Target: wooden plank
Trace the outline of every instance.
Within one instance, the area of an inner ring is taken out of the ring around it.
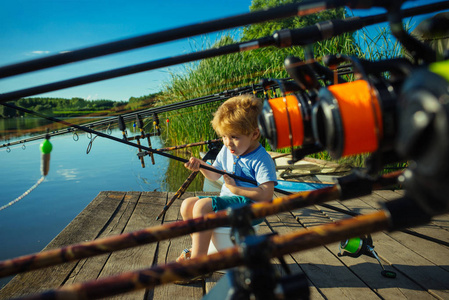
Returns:
[[[376,250],[388,269],[394,268],[398,273],[398,278],[393,280],[380,277],[380,267],[375,259],[367,256],[362,256],[356,259],[349,257],[337,257],[338,243],[284,256],[284,259],[294,273],[304,271],[308,278],[312,299],[363,298],[408,299],[449,298],[449,265],[449,248],[400,233],[379,233],[373,235]],[[127,193],[121,192],[101,192],[45,249],[54,248],[96,238],[138,230],[147,227],[176,221],[181,219],[179,212],[181,201],[177,200],[169,210],[162,220],[156,221],[156,217],[172,194],[151,192],[146,193],[132,192]],[[190,244],[190,236],[184,236],[161,242],[90,258],[45,269],[30,272],[16,276],[0,293],[0,298],[9,298],[31,293],[35,293],[64,284],[70,284],[116,274],[126,271],[145,268],[155,264],[164,264],[175,260],[183,249]],[[320,207],[297,210],[292,213],[283,213],[267,218],[267,224],[261,224],[258,234],[270,233],[275,230],[281,234],[347,217],[346,215]],[[159,286],[153,290],[135,292],[114,297],[114,299],[186,299],[199,299],[214,286],[223,274],[215,273],[210,278],[188,286],[171,284]],[[340,207],[345,207],[360,213],[365,213],[380,208],[380,203],[403,196],[401,191],[377,191],[371,195],[346,201],[342,203],[335,201],[330,204]],[[432,223],[413,229],[420,233],[427,234],[448,242],[449,215],[443,215],[436,218]],[[285,275],[285,271],[281,266],[278,259],[271,260],[279,274]],[[208,195],[212,194],[199,192],[195,195]],[[182,199],[195,194],[187,193]],[[6,292],[13,290],[15,294]]]
[[[65,283],[65,285],[87,281],[97,279],[111,255],[111,253],[84,259],[80,261],[70,275],[68,279]],[[136,201],[128,201],[131,199],[124,196],[124,200],[117,212],[112,215],[110,220],[99,237],[100,238],[111,236],[118,235],[124,232],[124,229],[136,207]]]
[[[271,232],[278,234],[281,234],[279,230],[283,231],[282,228],[283,224],[280,220],[278,216],[268,216],[265,220]],[[283,258],[289,269],[292,274],[305,273],[298,263],[295,260],[291,253],[290,255],[285,255]],[[307,278],[309,289],[310,299],[323,299],[323,297],[317,288],[313,285],[311,281]],[[288,275],[285,270],[281,266],[279,262],[275,261],[277,269],[281,276],[286,276]]]
[[[373,194],[377,195],[384,199],[388,201],[392,201],[391,200],[400,198],[401,196],[400,194],[392,190],[377,190],[373,191]]]
[[[446,300],[449,296],[448,292],[449,288],[449,276],[448,272],[430,262],[418,254],[405,247],[401,247],[402,244],[388,236],[380,234],[381,235],[376,235],[375,244],[376,242],[376,251],[381,254],[381,257],[394,267],[397,270],[401,272],[403,276],[407,276],[420,286],[434,295],[437,295]]]
[[[404,238],[400,241],[393,238],[391,233],[376,233],[373,237],[375,249],[379,256],[384,262],[390,265],[400,272],[396,281],[401,293],[410,298],[414,297],[415,293],[420,294],[420,297],[426,297],[422,290],[429,291],[432,295],[436,295],[444,298],[448,297],[449,281],[449,273],[423,256],[431,256],[426,252],[442,246],[427,241],[429,248],[425,249],[414,249],[411,236],[408,238]],[[350,208],[355,207],[362,213],[373,211],[373,208],[358,199],[354,199],[345,202],[337,206]],[[369,283],[374,286],[383,283],[374,281]],[[341,258],[348,263],[350,258]],[[395,234],[400,235],[405,236],[404,232]],[[340,218],[347,218],[342,213]],[[444,256],[447,257],[447,249]],[[366,259],[363,255],[360,258]],[[406,278],[409,280],[402,280]]]
[[[200,281],[187,285],[183,285],[169,284],[158,286],[153,290],[149,291],[146,299],[151,299],[156,300],[161,299],[201,299],[203,295],[204,281]],[[156,261],[157,265],[175,261],[183,249],[187,247],[191,244],[190,236],[183,236],[167,240],[161,241],[158,246],[158,253]],[[176,200],[165,214],[163,221],[164,224],[178,221],[179,220],[183,220],[179,212],[181,202],[180,200]],[[187,192],[180,198],[183,199],[193,196],[193,193]],[[169,193],[168,198],[170,200],[174,193]]]
[[[394,233],[385,233],[404,245],[405,245],[420,255],[434,263],[449,271],[449,266],[446,265],[449,260],[449,247],[412,235],[400,232]],[[409,229],[412,232],[438,239],[449,244],[449,233],[433,222],[425,225],[420,226]],[[371,212],[381,207],[378,205],[374,205],[370,202],[358,202],[358,199],[343,202],[344,206],[353,210],[355,206],[357,210],[362,213],[367,213]],[[428,251],[428,249],[432,249],[432,251]]]
[[[161,221],[155,221],[159,212],[165,204],[167,199],[167,193],[159,193],[155,192],[150,195],[141,194],[137,192],[128,192],[125,199],[130,203],[135,203],[135,208],[122,232],[133,232],[151,226],[160,225]],[[107,261],[99,277],[107,277],[120,274],[124,272],[138,270],[151,267],[155,255],[157,244],[153,243],[119,251],[113,252]],[[146,291],[142,289],[137,291],[125,294],[121,294],[113,297],[108,297],[111,299],[143,299]]]
[[[424,227],[428,228],[432,227],[435,229],[434,233],[422,233],[447,241],[449,238],[449,214],[446,214],[433,217],[431,222]],[[391,191],[380,190],[382,191],[375,191],[373,194],[376,199],[378,203],[371,203],[371,201],[366,201],[368,197],[361,197],[360,199],[364,201],[368,204],[375,208],[381,208],[381,203],[385,202],[390,201],[395,198],[395,195],[403,196],[405,192],[402,190],[395,190],[393,195]],[[418,229],[417,232],[421,232]],[[419,228],[419,226],[414,229]]]
[[[111,193],[106,191],[100,193],[57,237],[44,248],[44,250],[53,249],[72,244],[94,239],[100,234],[116,210],[121,204],[125,193]],[[28,294],[37,293],[49,289],[58,287],[64,283],[66,279],[77,264],[77,262],[70,262],[64,264],[20,274],[14,277],[0,292],[0,297],[4,298],[16,297]]]
[[[413,299],[431,299],[435,297],[425,291],[421,287],[408,277],[399,275],[396,279],[383,278],[380,274],[381,268],[375,259],[364,255],[357,258],[354,258],[347,256],[340,257],[340,260],[357,274],[377,293],[384,298]],[[365,203],[356,203],[357,200],[344,201],[344,205],[351,205],[352,203],[357,210],[363,213],[367,213],[366,209],[362,208]],[[377,245],[377,241],[382,237],[383,233],[372,234],[374,242],[375,249],[380,255]],[[382,262],[388,271],[394,269],[384,259]],[[341,214],[340,218],[334,218],[336,219],[347,218],[348,216]],[[344,209],[345,207],[338,204],[333,204],[336,206]],[[336,252],[338,248],[338,242],[334,247]],[[329,211],[326,209],[322,208],[325,213]],[[340,213],[335,213],[334,216],[338,214]]]
[[[293,258],[300,266],[311,282],[317,289],[319,297],[324,297],[330,299],[378,299],[379,297],[358,277],[340,261],[332,251],[325,247],[318,247],[313,249],[291,254]],[[271,219],[277,217],[280,224],[279,229],[279,234],[285,234],[297,230],[305,230],[302,225],[295,220],[290,213],[281,213],[274,217],[270,217],[270,223],[274,223]],[[294,216],[300,216],[300,220],[304,226],[309,227],[311,224],[316,225],[326,220],[319,215],[315,210],[309,209],[303,209],[298,212],[294,212]],[[333,247],[337,244],[332,244],[328,247]]]
[[[449,214],[443,214],[445,215],[441,215],[433,217],[431,223],[436,225],[445,230],[447,235],[447,232],[449,232]]]
[[[429,261],[433,264],[438,266],[443,269],[449,272],[449,248],[421,238],[408,234],[400,232],[393,232],[391,233],[387,233],[390,237],[411,250]]]
[[[449,232],[449,214],[443,214],[445,215],[441,215],[433,217],[431,222],[430,223],[431,225],[438,226],[438,229],[443,229]],[[394,196],[395,195],[390,193],[393,192],[398,195],[400,196],[404,196],[405,192],[405,190],[401,190],[387,191],[382,190],[378,191],[375,191],[374,194],[376,194],[381,200],[381,202],[391,201],[391,200]],[[363,197],[360,199],[364,200]]]

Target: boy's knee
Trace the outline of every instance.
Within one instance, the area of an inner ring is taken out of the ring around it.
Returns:
[[[213,212],[212,205],[212,199],[210,198],[202,198],[197,201],[194,206],[193,209],[192,214],[193,212],[193,217],[199,217],[205,215],[205,214]]]
[[[181,213],[182,216],[186,216],[192,211],[195,204],[198,200],[200,198],[196,197],[189,197],[182,201],[180,209]]]

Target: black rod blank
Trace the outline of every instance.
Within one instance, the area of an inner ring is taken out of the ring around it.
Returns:
[[[272,36],[250,41],[238,43],[177,56],[157,60],[125,67],[110,70],[38,86],[0,94],[0,103],[19,99],[25,97],[43,93],[109,79],[170,66],[232,53],[270,46],[286,47],[293,45],[304,45],[321,40],[346,32],[354,31],[363,27],[387,20],[387,14],[381,14],[362,18],[353,18],[345,20],[337,20],[320,23],[300,29],[279,31]],[[449,8],[449,1],[431,4],[402,11],[402,16],[410,16],[440,10],[445,8]],[[279,34],[282,32],[287,32],[287,34]],[[0,67],[0,75],[2,71]]]
[[[259,92],[263,91],[263,87],[260,85],[253,85],[251,86],[245,86],[223,91],[222,92],[174,103],[131,112],[123,114],[121,116],[125,122],[135,118],[137,115],[142,116],[149,116],[155,114],[163,113],[184,108],[225,100],[231,97],[239,94],[250,93],[254,91]],[[36,136],[28,137],[24,139],[12,142],[7,142],[0,144],[0,148],[12,146],[45,138],[46,134],[42,134]],[[83,124],[84,127],[90,128],[115,124],[118,123],[106,117],[105,119]],[[75,133],[76,129],[72,127],[68,127],[68,128],[56,130],[49,133],[51,136],[55,136],[70,133]],[[15,109],[21,109],[20,107],[14,106]]]
[[[198,35],[204,34],[227,29],[284,18],[309,15],[326,9],[330,9],[345,6],[345,5],[353,9],[359,9],[375,7],[385,7],[389,4],[390,0],[328,0],[322,1],[310,0],[306,0],[299,3],[293,3],[271,8],[247,13],[215,20],[203,22],[176,28],[125,39],[89,47],[62,53],[42,58],[0,67],[0,78],[4,78],[16,75],[35,71],[88,59],[139,48]]]
[[[0,78],[4,78],[47,68],[97,57],[120,52],[180,39],[193,36],[241,26],[294,16],[300,12],[300,7],[306,4],[310,6],[315,3],[316,7],[316,1],[310,0],[300,4],[295,3],[269,9],[239,15],[221,19],[189,25],[181,27],[135,37],[99,45],[59,54],[20,63],[0,67]],[[318,4],[322,5],[323,1]]]

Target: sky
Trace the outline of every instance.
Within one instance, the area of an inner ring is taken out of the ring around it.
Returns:
[[[250,0],[191,0],[187,1],[167,0],[162,1],[138,0],[0,0],[0,66],[2,66],[78,49],[141,35],[236,15],[249,12]],[[195,37],[161,44],[49,69],[3,79],[0,79],[0,93],[8,92],[103,71],[179,55],[202,49],[205,40],[213,41],[220,33],[206,37]],[[70,98],[79,97],[90,100],[105,99],[126,101],[131,97],[138,97],[160,91],[163,85],[169,81],[170,73],[183,72],[180,66],[149,71],[76,87],[43,94],[37,96]],[[438,2],[439,0],[418,0],[405,4],[409,6]],[[372,9],[368,11],[355,10],[355,15],[368,15],[384,11]],[[416,24],[425,17],[415,17]]]

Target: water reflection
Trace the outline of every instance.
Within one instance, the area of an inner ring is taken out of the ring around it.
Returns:
[[[183,163],[173,160],[169,160],[169,166],[167,172],[165,181],[168,191],[174,191],[178,190],[191,173],[192,172],[185,168]],[[198,174],[189,186],[189,188],[185,191],[203,191],[204,176],[202,174]],[[190,157],[189,152],[179,150],[173,153],[173,154],[180,157],[187,159]]]
[[[19,118],[1,119],[0,117],[0,142],[9,141],[12,139],[19,138],[27,137],[41,133],[45,132],[46,128],[52,123],[46,119],[38,118]]]

